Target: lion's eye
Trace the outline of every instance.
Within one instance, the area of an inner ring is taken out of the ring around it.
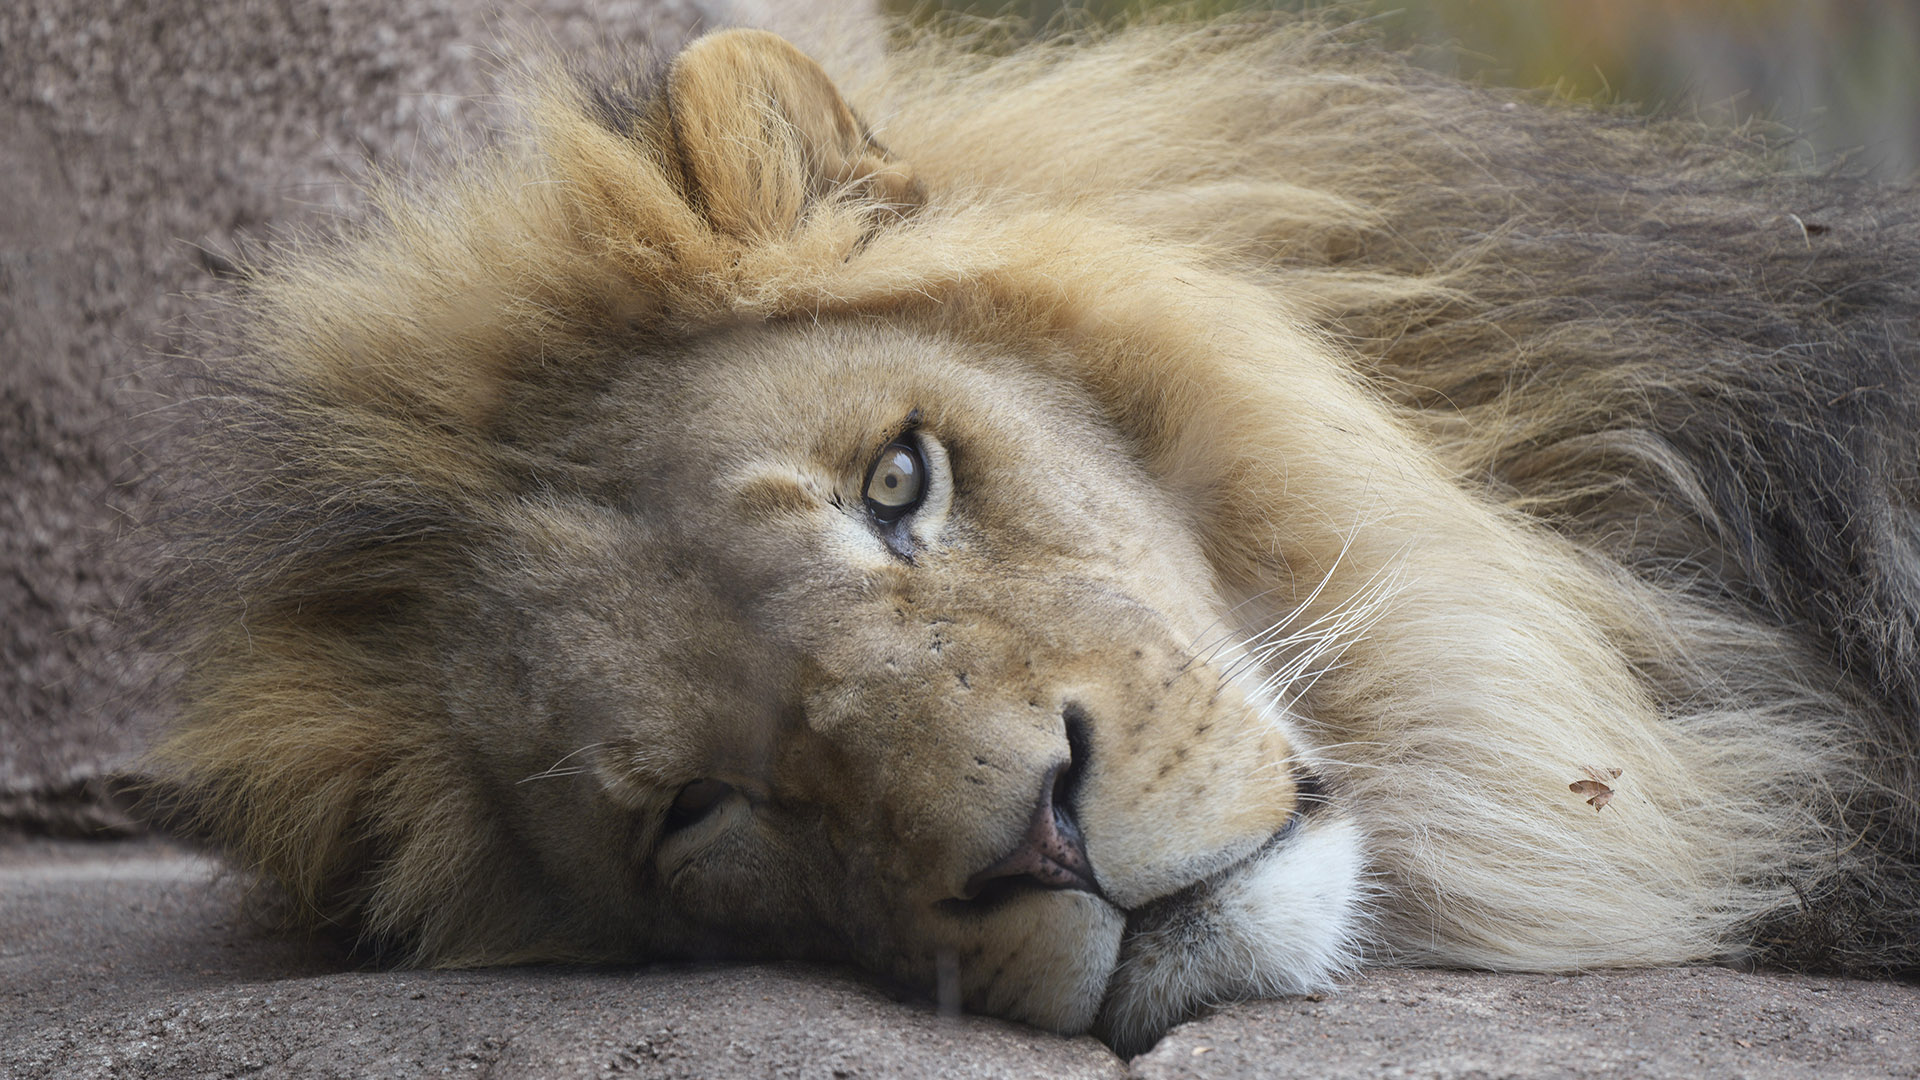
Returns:
[[[669,833],[680,830],[698,822],[714,809],[735,789],[724,781],[709,778],[695,781],[688,784],[679,791],[667,815],[663,831]]]
[[[864,500],[868,512],[878,521],[885,524],[896,522],[919,506],[924,496],[926,467],[919,451],[911,442],[901,441],[889,444],[878,456],[870,468],[865,485]]]

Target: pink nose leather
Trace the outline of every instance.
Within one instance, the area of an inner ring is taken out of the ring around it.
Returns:
[[[971,899],[996,880],[1025,877],[1040,887],[1048,889],[1076,889],[1092,893],[1099,892],[1079,828],[1065,808],[1055,806],[1054,794],[1058,778],[1067,766],[1061,764],[1051,771],[1042,787],[1041,796],[1025,835],[1011,852],[987,868],[971,876],[965,885],[965,898]]]

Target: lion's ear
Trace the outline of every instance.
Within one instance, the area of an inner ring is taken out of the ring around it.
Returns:
[[[666,101],[671,138],[692,202],[717,231],[743,239],[784,236],[796,226],[809,203],[844,185],[856,185],[867,199],[899,207],[919,201],[911,169],[874,141],[819,65],[778,35],[758,30],[728,30],[701,37],[675,58],[669,74]]]

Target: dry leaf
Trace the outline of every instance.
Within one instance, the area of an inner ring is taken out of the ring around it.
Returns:
[[[1597,780],[1581,780],[1570,784],[1568,789],[1576,794],[1589,796],[1586,800],[1588,804],[1593,806],[1597,812],[1604,808],[1610,800],[1614,792],[1610,786]]]
[[[1569,785],[1569,789],[1577,794],[1588,796],[1586,800],[1597,812],[1604,808],[1613,796],[1615,790],[1610,786],[1609,781],[1619,778],[1624,771],[1618,767],[1601,768],[1590,765],[1582,765],[1582,771],[1591,779],[1575,782]]]

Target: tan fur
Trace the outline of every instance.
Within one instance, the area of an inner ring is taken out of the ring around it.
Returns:
[[[858,960],[930,984],[940,954],[984,949],[1020,977],[963,972],[971,1006],[1138,1043],[1212,998],[1302,988],[1357,956],[1343,922],[1337,951],[1298,970],[1219,982],[1107,984],[1124,933],[1075,894],[1044,893],[985,931],[889,912],[936,899],[1019,832],[1032,777],[974,793],[957,774],[988,746],[1031,764],[1061,753],[1060,737],[955,698],[946,655],[893,683],[897,641],[877,629],[793,630],[778,597],[855,569],[834,604],[887,594],[963,612],[953,653],[975,657],[973,694],[1016,694],[1026,656],[1093,706],[1093,767],[1082,809],[1094,864],[1122,915],[1223,866],[1298,810],[1292,768],[1320,772],[1334,802],[1321,836],[1358,828],[1374,958],[1530,970],[1693,961],[1741,951],[1744,934],[1834,865],[1838,806],[1858,784],[1842,730],[1851,706],[1795,639],[1617,566],[1602,548],[1542,528],[1516,490],[1482,482],[1496,442],[1588,406],[1543,387],[1534,414],[1480,421],[1395,400],[1394,377],[1447,359],[1370,348],[1473,299],[1475,259],[1411,269],[1350,257],[1389,244],[1383,207],[1432,154],[1476,152],[1427,127],[1419,94],[1317,26],[1158,27],[987,58],[935,37],[904,45],[884,71],[836,72],[840,88],[779,38],[742,32],[703,38],[620,123],[565,81],[535,99],[530,143],[493,154],[426,193],[389,198],[383,220],[349,242],[284,252],[247,291],[245,352],[295,433],[239,501],[418,503],[423,522],[349,554],[317,554],[330,517],[263,518],[253,563],[224,570],[242,605],[208,601],[182,728],[159,757],[198,794],[223,841],[323,919],[341,920],[427,964],[648,953],[778,952],[778,918],[756,908],[736,937],[675,915],[624,925],[636,884],[601,879],[595,838],[641,851],[679,786],[709,774],[867,822],[882,881],[840,881],[810,862],[703,904],[815,912],[821,889],[892,952]],[[864,551],[827,508],[910,407],[940,441],[959,430],[958,466],[1029,478],[1080,514],[971,518],[964,485],[938,535],[975,527],[1005,542],[930,592],[943,540],[914,568]],[[671,529],[731,538],[715,555],[753,585],[763,642],[678,590],[653,506],[671,505]],[[503,648],[595,690],[628,728],[582,733],[551,700],[502,681]],[[1250,688],[1294,655],[1256,643],[1284,621],[1343,627],[1292,683],[1262,694]],[[1621,770],[1604,813],[1567,791],[1588,766]],[[910,739],[872,717],[880,686],[921,722]],[[786,742],[775,714],[797,693],[812,734]],[[1124,673],[1159,670],[1161,650],[1173,675],[1150,695]],[[1119,734],[1152,701],[1167,709],[1133,742]],[[546,708],[546,726],[508,727],[493,715]],[[720,510],[692,500],[689,481],[712,482]],[[669,646],[699,640],[698,664]]]

